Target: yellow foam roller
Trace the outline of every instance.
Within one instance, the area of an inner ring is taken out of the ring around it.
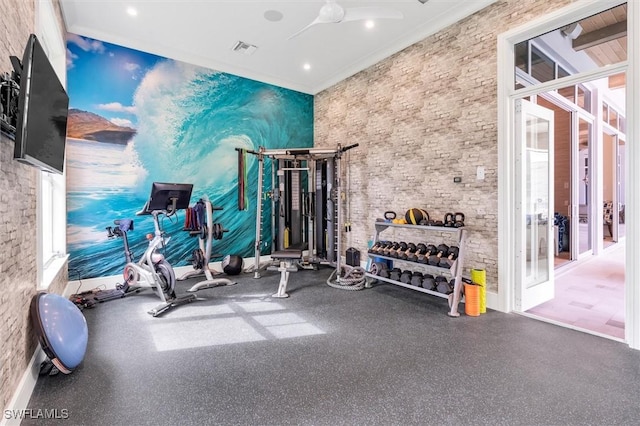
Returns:
[[[480,313],[486,313],[486,271],[483,269],[471,269],[471,278],[472,282],[480,286]]]

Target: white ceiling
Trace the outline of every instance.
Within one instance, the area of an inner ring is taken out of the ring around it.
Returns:
[[[362,21],[315,25],[293,39],[288,38],[314,20],[325,0],[272,1],[260,0],[60,0],[64,19],[69,32],[126,47],[311,94],[315,94],[491,4],[496,0],[429,0],[424,4],[417,0],[375,1],[355,0],[337,0],[342,7],[388,7],[402,12],[404,19],[383,19],[376,21],[373,29],[366,29]],[[232,47],[239,41],[255,45],[258,49],[251,55],[232,51]],[[276,11],[282,13],[282,20],[275,22],[265,19],[266,11]],[[137,16],[131,16],[126,12],[129,7],[137,9]],[[309,70],[302,69],[305,62],[311,66]]]

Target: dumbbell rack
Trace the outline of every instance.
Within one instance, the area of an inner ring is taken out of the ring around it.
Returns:
[[[462,276],[466,236],[466,231],[463,226],[458,228],[452,227],[426,226],[420,225],[395,224],[388,222],[376,222],[375,225],[376,232],[373,244],[379,241],[380,233],[390,228],[398,228],[436,233],[447,233],[458,234],[451,237],[457,237],[457,244],[459,248],[459,253],[457,258],[453,263],[450,268],[444,268],[415,262],[398,258],[385,256],[374,253],[368,253],[369,258],[374,258],[387,259],[396,262],[404,262],[410,264],[415,264],[428,271],[433,273],[450,275],[455,281],[453,292],[450,294],[446,294],[390,279],[366,272],[365,276],[374,280],[378,280],[435,296],[448,299],[450,310],[447,315],[454,317],[459,317],[458,306],[462,296]]]

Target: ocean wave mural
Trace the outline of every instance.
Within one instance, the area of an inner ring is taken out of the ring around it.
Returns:
[[[238,211],[238,163],[236,147],[256,150],[260,148],[309,147],[313,145],[313,96],[248,79],[207,69],[82,37],[69,35],[67,45],[70,109],[67,143],[67,232],[70,280],[120,274],[125,263],[122,239],[108,239],[106,229],[116,219],[133,218],[135,226],[128,236],[135,258],[141,256],[147,245],[145,235],[154,230],[151,216],[136,216],[147,200],[153,182],[190,183],[194,185],[192,204],[205,195],[224,210],[214,212],[214,220],[229,230],[222,240],[214,241],[213,252],[218,255],[237,254],[246,257],[253,257],[255,235],[258,162],[253,156],[248,156],[247,193],[250,205],[246,211]],[[170,239],[164,254],[173,266],[189,265],[192,251],[198,247],[198,241],[183,230],[184,211],[161,222]],[[268,253],[271,232],[270,203],[264,203],[262,253]],[[271,188],[271,177],[269,171],[265,175],[265,188]]]

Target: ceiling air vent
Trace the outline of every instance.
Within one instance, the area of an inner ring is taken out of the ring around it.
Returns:
[[[238,41],[232,48],[233,51],[241,53],[246,55],[250,55],[254,53],[257,49],[258,48],[254,45],[240,41]]]

